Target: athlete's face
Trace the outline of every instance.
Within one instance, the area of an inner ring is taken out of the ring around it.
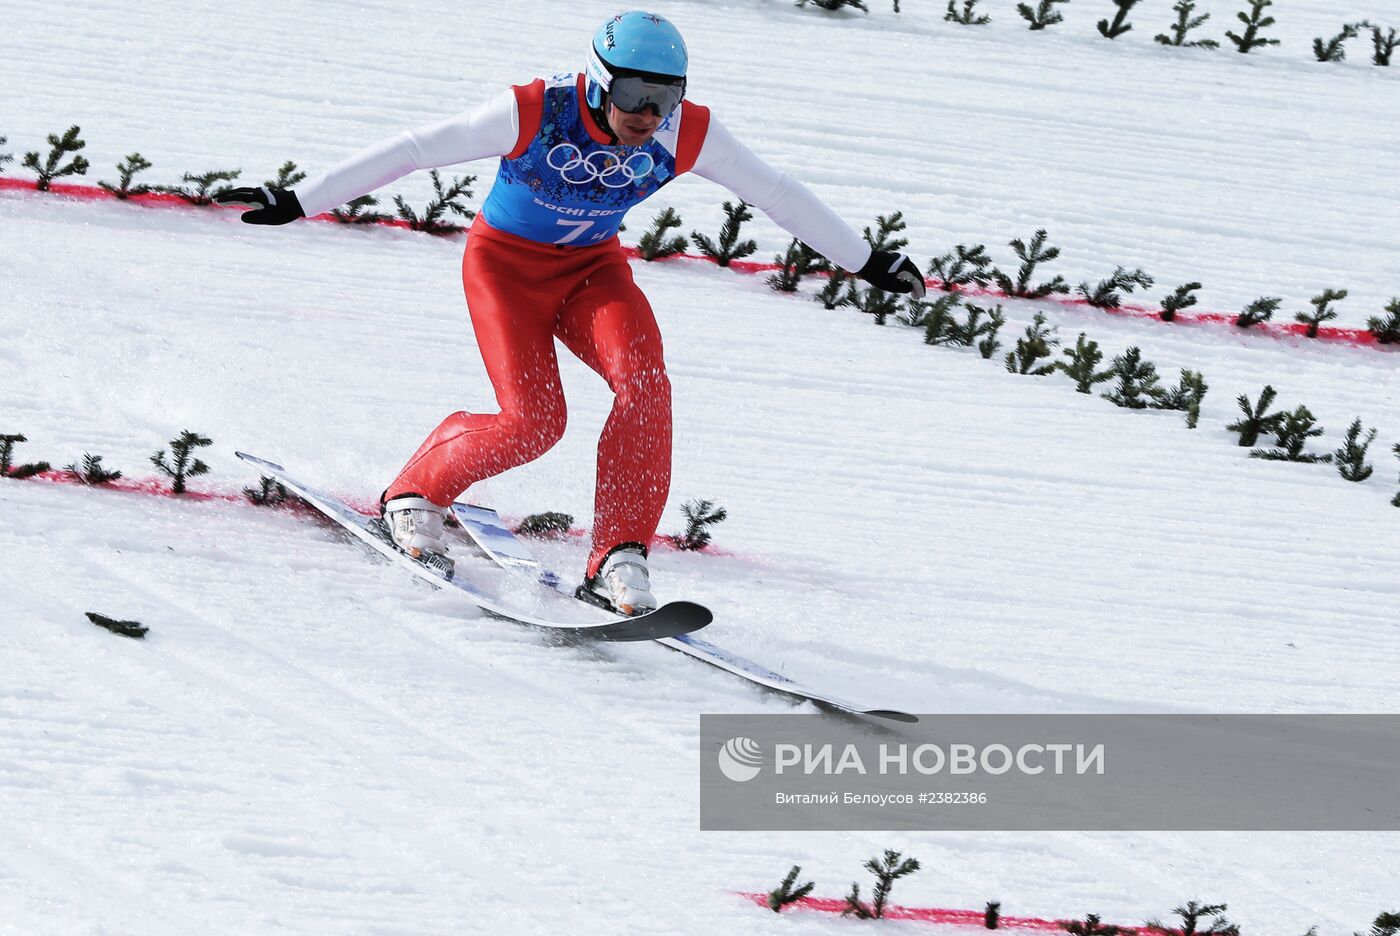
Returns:
[[[641,113],[627,113],[620,110],[613,104],[609,102],[607,116],[609,124],[620,143],[630,146],[640,146],[649,141],[662,122],[662,118],[651,108],[645,108]]]

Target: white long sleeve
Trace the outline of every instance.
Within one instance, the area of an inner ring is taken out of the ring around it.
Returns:
[[[761,210],[775,222],[810,247],[848,271],[858,271],[870,257],[871,249],[865,239],[798,180],[766,163],[734,137],[718,120],[711,116],[706,136],[692,171],[702,177],[719,184]]]
[[[297,187],[296,194],[305,214],[309,217],[329,210],[376,189],[416,170],[440,167],[508,154],[515,147],[520,129],[515,94],[509,89],[478,108],[418,129],[402,133],[369,147],[332,169]]]

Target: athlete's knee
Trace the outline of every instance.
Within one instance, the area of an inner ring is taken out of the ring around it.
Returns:
[[[537,399],[527,406],[503,410],[498,418],[507,429],[519,450],[531,458],[544,454],[562,438],[567,424],[567,410],[564,397],[560,394]]]
[[[671,399],[671,386],[664,364],[659,361],[636,361],[614,373],[610,384],[616,397],[628,403],[639,403],[655,407],[669,408]]]

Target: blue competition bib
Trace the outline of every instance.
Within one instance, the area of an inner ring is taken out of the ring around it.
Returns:
[[[538,111],[538,125],[527,145],[501,160],[494,185],[482,209],[482,216],[491,227],[537,242],[581,246],[595,244],[615,236],[626,212],[676,177],[680,119],[693,105],[679,107],[664,121],[654,137],[641,147],[602,144],[589,132],[592,119],[581,105],[583,76],[568,75],[516,88],[523,142]],[[708,124],[706,113],[696,115],[698,124]],[[699,140],[687,147],[698,151]]]

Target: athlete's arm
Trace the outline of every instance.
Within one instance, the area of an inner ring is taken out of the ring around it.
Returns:
[[[515,92],[508,90],[475,110],[411,131],[404,132],[365,149],[339,165],[299,186],[295,191],[264,188],[237,188],[218,198],[221,202],[252,205],[256,209],[245,213],[242,220],[258,224],[279,224],[321,213],[374,190],[416,170],[440,167],[508,154],[516,145],[520,127]]]
[[[855,271],[860,277],[885,290],[922,296],[924,290],[922,276],[917,267],[903,254],[873,251],[865,239],[804,185],[786,173],[770,166],[735,138],[718,120],[711,116],[704,141],[691,172],[724,186],[744,200],[758,208],[795,237],[846,270]]]

